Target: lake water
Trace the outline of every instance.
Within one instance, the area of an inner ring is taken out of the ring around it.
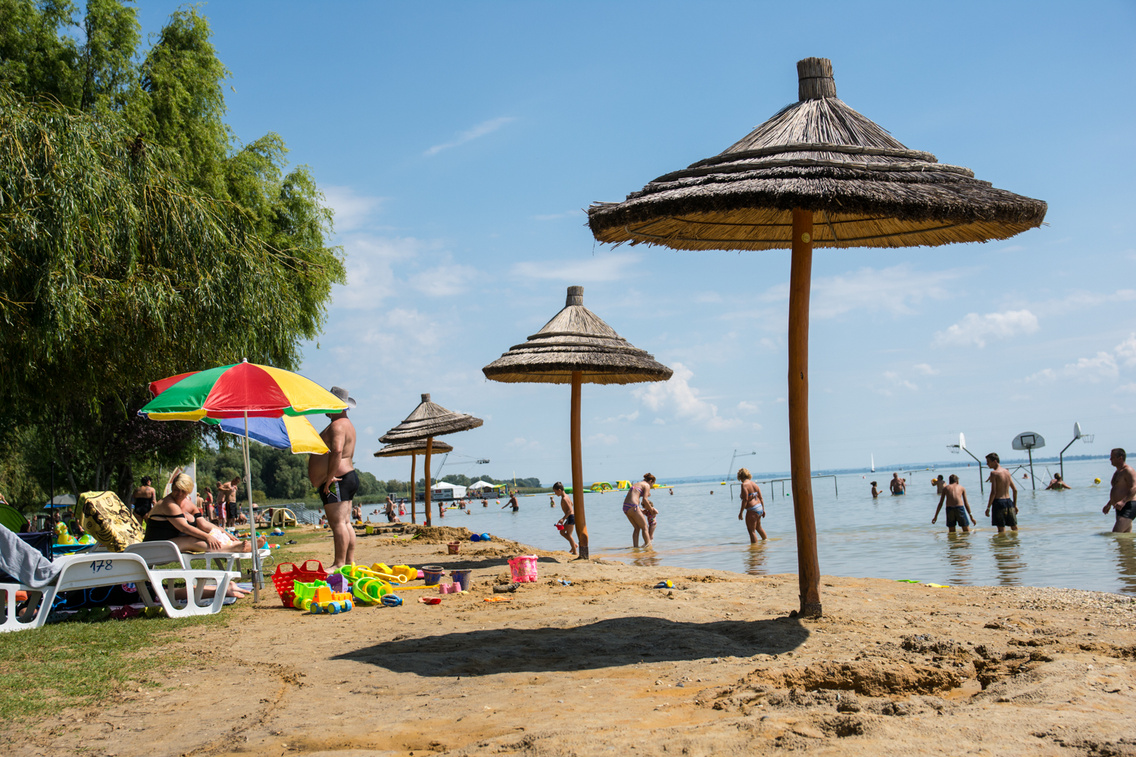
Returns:
[[[990,488],[980,493],[977,466],[900,472],[908,481],[908,495],[871,498],[869,481],[876,480],[884,490],[893,470],[815,479],[813,489],[820,567],[823,575],[909,579],[950,585],[1045,586],[1098,590],[1136,596],[1136,541],[1133,534],[1111,534],[1115,516],[1102,514],[1114,468],[1104,459],[1065,463],[1065,480],[1075,488],[1063,492],[1042,490],[1056,464],[1034,464],[1039,489],[1035,492],[1017,469],[1019,532],[999,535],[984,513]],[[653,492],[659,517],[653,550],[631,548],[631,526],[620,509],[625,492],[587,493],[585,503],[592,556],[660,568],[660,578],[667,578],[665,568],[707,568],[759,575],[797,572],[796,543],[789,482],[760,483],[766,506],[766,542],[750,546],[744,524],[738,520],[738,485],[714,483],[683,484]],[[560,507],[549,508],[549,495],[521,496],[519,512],[500,508],[507,500],[490,500],[487,509],[476,500],[467,514],[451,509],[436,525],[463,526],[547,550],[566,550],[567,543],[553,526],[561,515]],[[947,476],[957,473],[980,524],[969,534],[947,534],[944,511],[935,526],[930,523],[939,499],[930,480],[940,473]]]

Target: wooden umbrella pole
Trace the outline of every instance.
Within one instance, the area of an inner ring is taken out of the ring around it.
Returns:
[[[432,437],[427,437],[426,450],[424,460],[424,473],[425,483],[424,500],[425,522],[426,526],[432,526],[431,511],[431,482],[430,478],[431,472],[430,467],[430,463],[432,443]]]
[[[808,402],[808,340],[812,253],[813,213],[809,211],[793,209],[793,230],[789,301],[788,364],[789,426],[792,486],[797,543],[800,596],[799,616],[818,617],[822,612],[819,590],[820,574],[811,483]]]
[[[416,523],[416,508],[415,483],[416,455],[412,455],[412,465],[410,483],[411,518],[413,523]]]
[[[581,422],[581,402],[582,372],[575,370],[572,374],[571,395],[571,448],[574,514],[579,546],[579,559],[589,558],[588,538],[584,504],[584,482],[582,468]]]

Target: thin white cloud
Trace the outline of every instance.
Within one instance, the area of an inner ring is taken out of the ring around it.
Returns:
[[[1035,333],[1038,329],[1038,319],[1030,310],[1023,309],[998,313],[989,313],[982,315],[970,313],[959,322],[935,334],[935,345],[940,346],[975,346],[982,348],[991,340],[1012,338],[1019,335]]]
[[[368,318],[369,329],[357,333],[357,341],[367,346],[376,352],[392,355],[401,355],[414,353],[420,356],[428,355],[438,350],[443,342],[443,336],[446,332],[442,325],[415,309],[396,308],[380,312],[375,318]]]
[[[344,242],[347,285],[334,288],[334,307],[352,310],[370,310],[380,308],[388,297],[395,295],[398,289],[393,267],[395,263],[414,258],[435,245],[412,238],[386,238],[367,236],[355,236]]]
[[[542,221],[555,221],[576,218],[580,218],[582,213],[580,210],[573,210],[559,213],[545,214],[540,214],[532,216],[533,220]]]
[[[633,268],[643,259],[641,253],[612,253],[593,256],[585,259],[566,261],[560,263],[540,262],[520,262],[512,267],[511,274],[516,278],[524,280],[548,280],[579,284],[615,281],[630,277]]]
[[[819,319],[835,318],[854,310],[889,313],[893,315],[908,315],[914,312],[914,306],[928,299],[943,300],[950,296],[949,283],[969,275],[969,271],[961,269],[928,272],[914,270],[912,266],[906,264],[881,269],[865,268],[831,277],[818,278],[811,283],[810,316]],[[767,289],[758,299],[765,302],[783,304],[788,302],[788,281]]]
[[[1093,383],[1120,380],[1120,366],[1129,367],[1136,366],[1136,333],[1133,333],[1116,346],[1113,352],[1098,351],[1096,356],[1078,358],[1076,362],[1065,364],[1060,371],[1047,368],[1027,377],[1026,382],[1050,383],[1059,379],[1068,379]],[[1124,392],[1125,387],[1118,387],[1117,391]]]
[[[540,442],[536,440],[530,440],[523,437],[517,437],[506,444],[506,447],[513,449],[529,451],[534,450],[539,450],[541,446]]]
[[[1136,366],[1136,333],[1133,333],[1117,346],[1115,350],[1117,358],[1127,367]]]
[[[1045,316],[1064,315],[1071,313],[1081,313],[1088,309],[1107,304],[1136,301],[1136,290],[1130,289],[1122,289],[1109,293],[1101,293],[1084,290],[1073,291],[1058,299],[1039,302],[1030,308]]]
[[[596,445],[613,446],[618,443],[618,438],[613,435],[601,433],[590,435],[586,440],[589,445]]]
[[[321,188],[327,205],[333,210],[334,216],[335,231],[339,233],[350,232],[365,226],[370,219],[387,199],[385,198],[358,195],[352,187],[344,186],[326,186]]]
[[[719,431],[739,426],[742,421],[732,418],[724,418],[718,415],[718,407],[700,397],[700,391],[689,384],[694,372],[676,361],[673,365],[673,377],[665,382],[657,382],[633,390],[633,396],[654,412],[662,414],[672,413],[676,418],[693,422],[711,431]]]
[[[922,375],[929,376],[938,375],[940,371],[925,363],[921,363],[913,366],[913,370]]]
[[[758,411],[758,405],[755,403],[743,400],[738,403],[737,408],[739,412],[753,413]]]
[[[431,157],[439,153],[468,143],[491,134],[515,120],[513,117],[497,117],[483,122],[459,134],[451,141],[433,146],[424,152],[424,156]]]
[[[1094,383],[1111,380],[1116,380],[1119,376],[1119,371],[1114,356],[1105,352],[1098,352],[1095,357],[1088,358],[1082,357],[1075,362],[1066,364],[1059,372],[1051,369],[1044,369],[1030,376],[1025,380],[1040,383],[1048,383],[1061,378]]]
[[[1136,382],[1118,386],[1115,391],[1120,394],[1136,394]]]
[[[436,297],[452,297],[467,294],[475,288],[478,283],[484,280],[485,276],[479,269],[469,266],[451,263],[438,266],[414,275],[409,281],[411,287],[429,296]]]
[[[919,388],[916,384],[901,376],[897,372],[891,371],[886,371],[882,375],[886,383],[878,391],[885,396],[892,396],[896,390],[903,390],[909,392],[916,392]]]
[[[639,417],[640,413],[637,409],[630,413],[622,414],[612,417],[604,419],[601,423],[629,422],[633,422]]]

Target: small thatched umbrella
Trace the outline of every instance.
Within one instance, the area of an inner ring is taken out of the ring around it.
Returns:
[[[430,505],[431,501],[430,480],[430,462],[433,449],[433,437],[472,429],[482,425],[484,421],[470,415],[453,412],[430,401],[430,394],[424,392],[421,396],[421,403],[403,422],[381,437],[378,441],[388,444],[408,442],[424,442],[424,473],[426,481],[425,502],[425,517],[427,526],[432,524]]]
[[[637,349],[583,305],[583,286],[570,286],[565,307],[524,344],[514,346],[494,362],[483,368],[483,373],[490,379],[503,382],[571,383],[571,443],[573,496],[581,559],[589,557],[584,500],[584,481],[582,468],[580,412],[582,383],[621,384],[668,380],[673,372],[643,350]]]
[[[415,506],[415,472],[417,455],[426,453],[426,442],[405,442],[404,443],[388,444],[379,451],[374,453],[374,457],[412,456],[410,483],[411,517],[412,523],[416,523]],[[437,441],[432,444],[431,453],[451,453],[454,447],[444,442]]]
[[[719,249],[744,250],[792,248],[789,318],[789,398],[792,483],[797,534],[802,614],[821,614],[808,439],[808,311],[813,247],[903,247],[1005,239],[1042,224],[1047,204],[992,187],[965,168],[940,164],[932,154],[907,149],[886,131],[837,99],[830,60],[810,57],[798,63],[800,101],[785,108],[721,154],[655,180],[620,203],[596,203],[589,208],[589,224],[597,240],[615,243],[647,243],[688,250]]]

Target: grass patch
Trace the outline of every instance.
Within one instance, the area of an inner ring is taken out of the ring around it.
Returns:
[[[0,721],[11,723],[25,722],[30,727],[45,714],[62,708],[91,706],[109,701],[126,686],[157,686],[159,680],[182,663],[182,658],[166,645],[166,641],[178,641],[177,634],[189,626],[227,624],[225,617],[219,614],[172,620],[167,618],[135,619],[94,623],[63,622],[36,629],[0,634]]]

